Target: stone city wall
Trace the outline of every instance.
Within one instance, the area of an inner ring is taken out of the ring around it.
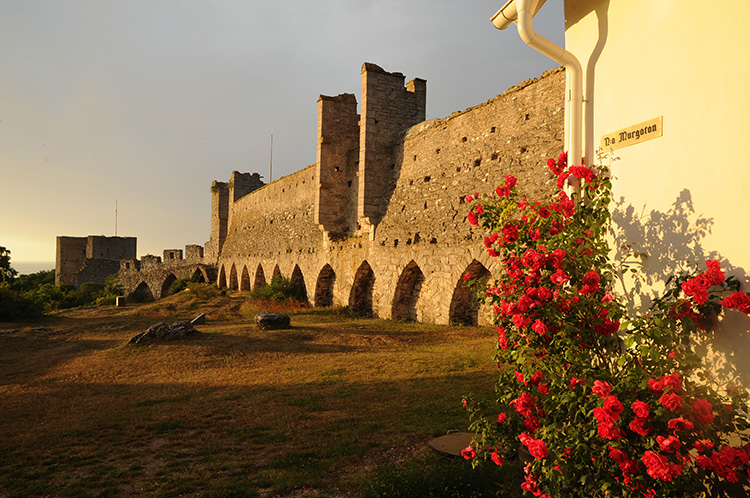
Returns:
[[[564,72],[556,69],[535,80],[523,83],[488,102],[446,118],[403,127],[392,143],[390,156],[375,165],[380,174],[377,209],[362,206],[362,177],[367,175],[360,150],[358,169],[346,161],[351,155],[351,121],[341,128],[350,135],[340,140],[334,161],[347,184],[353,167],[360,184],[351,182],[349,195],[340,185],[334,199],[339,211],[356,208],[358,213],[342,212],[339,220],[315,218],[325,207],[314,202],[326,196],[318,175],[328,159],[320,150],[340,138],[319,128],[319,163],[281,179],[247,195],[229,207],[233,215],[219,259],[219,286],[246,291],[267,281],[277,273],[305,284],[310,302],[315,305],[343,304],[361,312],[386,318],[409,319],[442,323],[483,321],[469,302],[471,297],[461,278],[466,271],[483,277],[497,270],[496,263],[485,255],[481,233],[465,221],[468,208],[463,197],[470,192],[491,193],[510,172],[519,178],[519,187],[533,201],[552,193],[555,180],[545,167],[546,159],[562,151]],[[351,116],[351,96],[339,96],[349,108],[345,112]],[[360,134],[372,133],[362,121]],[[347,220],[357,219],[357,227],[347,227]],[[393,137],[392,128],[384,134]]]
[[[509,173],[517,176],[519,188],[532,202],[553,194],[555,179],[545,166],[547,157],[556,157],[563,149],[564,70],[557,69],[515,86],[494,99],[445,118],[425,121],[426,81],[417,79],[405,83],[402,73],[389,73],[374,64],[362,65],[362,113],[358,113],[355,95],[320,96],[316,163],[264,186],[257,174],[233,172],[228,182],[212,182],[211,236],[201,256],[200,246],[186,246],[184,260],[180,250],[166,250],[163,259],[151,256],[121,261],[120,282],[130,292],[137,289],[159,299],[177,278],[190,277],[216,282],[219,287],[247,291],[270,281],[274,275],[283,275],[304,285],[312,306],[344,305],[364,315],[442,323],[488,323],[490,310],[480,310],[462,277],[465,273],[486,278],[498,271],[498,262],[488,257],[482,243],[484,233],[466,221],[468,206],[463,197],[469,193],[491,194]]]

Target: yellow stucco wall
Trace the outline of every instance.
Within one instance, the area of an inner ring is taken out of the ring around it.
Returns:
[[[565,0],[566,48],[579,58],[584,70],[585,157],[593,157],[604,135],[663,115],[663,137],[613,151],[614,198],[620,202],[614,213],[619,242],[633,243],[648,254],[646,294],[680,265],[720,257],[723,266],[743,281],[743,290],[750,291],[750,116],[750,1],[732,0],[711,5],[695,0]],[[717,329],[712,348],[717,367],[727,366],[726,379],[738,376],[750,387],[750,319],[731,312]]]

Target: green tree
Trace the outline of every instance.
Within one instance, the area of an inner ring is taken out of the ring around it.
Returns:
[[[10,250],[0,245],[0,283],[11,283],[17,274],[17,271],[11,267],[10,262]]]

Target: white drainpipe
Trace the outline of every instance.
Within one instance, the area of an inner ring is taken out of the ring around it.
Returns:
[[[568,163],[572,165],[582,165],[582,127],[583,123],[582,114],[583,98],[582,79],[582,67],[577,58],[571,53],[535,32],[532,23],[533,17],[546,0],[509,0],[491,19],[496,28],[505,29],[512,22],[516,22],[519,34],[522,39],[526,44],[564,66],[566,70],[566,108],[565,147],[568,152]],[[592,161],[588,157],[589,167]]]

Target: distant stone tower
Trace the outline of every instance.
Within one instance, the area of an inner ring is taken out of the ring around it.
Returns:
[[[230,182],[223,182],[213,181],[211,188],[211,231],[210,240],[206,242],[204,256],[209,261],[216,261],[225,242],[232,211],[230,207],[233,203],[249,193],[265,185],[258,173],[240,173],[233,170]]]
[[[387,205],[386,193],[390,192],[395,184],[393,149],[397,138],[408,128],[425,120],[426,112],[426,80],[416,78],[404,85],[405,77],[399,72],[389,73],[373,63],[365,63],[362,67],[362,108],[360,122],[360,141],[358,203],[358,218],[361,228],[376,225],[380,220]]]
[[[335,97],[320,96],[318,100],[318,123],[317,170],[319,185],[315,200],[316,222],[331,235],[350,235],[361,229],[372,234],[372,229],[382,218],[397,177],[394,160],[394,147],[403,132],[412,126],[425,120],[426,98],[426,80],[414,79],[405,84],[403,73],[388,73],[375,64],[365,63],[362,67],[362,113],[358,115],[356,97],[351,94],[342,94]]]
[[[358,185],[357,174],[359,159],[359,151],[360,131],[356,97],[352,94],[342,94],[335,97],[320,96],[318,100],[318,137],[316,166],[320,185],[316,191],[315,208],[315,220],[326,231],[336,235],[348,235],[356,228],[357,196]]]
[[[71,284],[76,286],[86,282],[103,283],[108,276],[119,271],[121,259],[134,259],[136,255],[136,247],[137,241],[135,237],[111,237],[99,236],[77,237],[57,236],[55,280],[56,285],[63,283]]]

